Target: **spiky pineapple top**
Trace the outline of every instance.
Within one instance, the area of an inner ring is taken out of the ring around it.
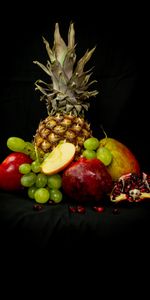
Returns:
[[[89,51],[88,49],[83,57],[79,60],[75,66],[76,59],[75,48],[75,32],[73,23],[70,24],[68,34],[68,45],[66,45],[60,34],[59,28],[59,24],[57,22],[55,25],[54,38],[54,44],[52,50],[48,42],[44,37],[43,39],[49,59],[45,67],[41,62],[35,61],[33,62],[42,68],[45,72],[51,79],[50,83],[46,83],[41,80],[37,80],[35,83],[35,89],[40,91],[42,95],[40,99],[46,101],[47,110],[49,115],[54,115],[57,113],[70,114],[70,113],[76,116],[84,116],[85,111],[87,111],[90,105],[89,100],[92,96],[96,96],[98,92],[97,90],[89,91],[89,86],[95,81],[89,81],[92,73],[91,69],[87,71],[84,71],[85,64],[89,61],[95,49],[95,47]]]

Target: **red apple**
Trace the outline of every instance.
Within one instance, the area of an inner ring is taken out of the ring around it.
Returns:
[[[14,152],[10,154],[9,154],[0,165],[0,189],[6,190],[7,191],[11,191],[18,190],[22,188],[20,181],[22,175],[19,171],[19,166],[24,163],[30,163],[32,162],[31,158],[27,155],[23,153],[18,152]]]
[[[102,199],[102,197],[111,191],[112,187],[112,179],[110,175],[107,170],[106,166],[98,159],[95,158],[93,159],[80,158],[79,160],[71,164],[64,172],[62,178],[62,186],[64,191],[70,198],[80,202],[90,201],[97,200],[95,201]]]

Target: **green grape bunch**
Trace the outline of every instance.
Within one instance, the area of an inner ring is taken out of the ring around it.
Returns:
[[[95,137],[91,137],[87,139],[86,139],[84,143],[84,149],[82,153],[82,156],[88,159],[96,158],[100,160],[105,166],[107,166],[111,163],[113,158],[112,154],[108,148],[104,147],[99,147],[99,140]]]
[[[55,203],[59,203],[62,201],[63,197],[61,190],[62,184],[62,179],[60,174],[46,175],[41,172],[41,159],[37,151],[34,146],[31,142],[25,141],[21,138],[17,137],[9,137],[7,141],[7,146],[11,151],[24,153],[25,154],[29,156],[32,160],[33,161],[29,164],[30,163],[24,163],[19,166],[19,172],[22,174],[21,179],[21,185],[25,188],[27,188],[27,194],[29,198],[35,200],[36,203],[42,204],[46,203],[50,200]]]
[[[40,165],[37,164],[37,161],[34,161],[30,164],[24,164],[20,165],[19,170],[22,175],[21,180],[21,182],[22,186],[28,189],[27,194],[30,199],[34,199],[37,203],[42,204],[46,203],[50,200],[54,202],[55,203],[59,203],[62,201],[63,197],[61,190],[62,184],[62,178],[60,174],[46,175],[40,172]]]

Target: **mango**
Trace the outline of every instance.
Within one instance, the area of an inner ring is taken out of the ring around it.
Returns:
[[[99,144],[99,148],[104,147],[105,147],[110,150],[110,151],[112,154],[112,159],[111,163],[107,166],[107,169],[112,178],[113,181],[115,181],[119,179],[119,177],[128,173],[135,173],[139,174],[140,172],[140,167],[139,163],[137,159],[130,149],[125,145],[119,141],[113,138],[108,137],[104,137],[106,138],[101,139]]]

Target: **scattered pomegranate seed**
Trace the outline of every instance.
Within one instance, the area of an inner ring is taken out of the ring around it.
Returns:
[[[86,208],[84,206],[78,205],[76,206],[69,206],[69,210],[71,213],[75,213],[75,212],[83,214],[84,212],[85,214]]]
[[[43,205],[39,204],[34,204],[33,207],[34,210],[39,211],[43,209],[45,207]]]
[[[73,213],[77,212],[77,208],[74,206],[69,206],[68,209],[69,207],[69,212]]]
[[[77,208],[77,212],[80,213],[85,213],[86,210],[84,206],[78,205]]]
[[[98,206],[94,206],[93,208],[96,212],[101,213],[104,211],[104,207]]]

